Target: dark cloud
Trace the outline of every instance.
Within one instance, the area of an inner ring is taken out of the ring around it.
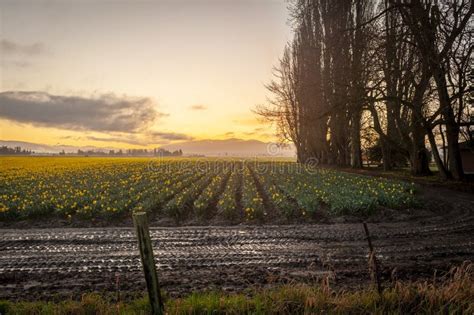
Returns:
[[[134,141],[123,141],[125,140],[121,137],[101,137],[91,136],[87,136],[86,139],[89,140],[95,141],[112,142],[123,142],[133,144],[138,144]]]
[[[190,106],[190,109],[193,110],[207,110],[207,106],[199,104],[195,105]]]
[[[151,99],[144,97],[140,98],[120,97],[110,94],[103,95],[96,97],[61,96],[40,92],[9,91],[0,93],[0,118],[6,119],[22,123],[28,123],[39,126],[76,130],[87,130],[103,132],[140,132],[148,129],[155,120],[165,114],[157,112]]]
[[[65,140],[81,140],[82,138],[83,137],[73,136],[61,136],[58,138]]]
[[[46,50],[44,44],[39,42],[31,44],[20,44],[3,38],[0,42],[0,50],[3,54],[20,55],[30,55],[28,56],[36,55],[44,54]]]
[[[193,140],[194,138],[188,135],[180,133],[166,132],[159,132],[153,131],[155,132],[150,132],[149,135],[154,139],[161,139],[173,141],[176,140]]]

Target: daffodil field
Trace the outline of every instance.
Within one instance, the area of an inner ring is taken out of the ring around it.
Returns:
[[[383,207],[401,209],[413,206],[417,203],[413,184],[378,178],[367,177],[325,169],[309,169],[293,162],[281,161],[180,158],[156,159],[134,158],[70,157],[0,157],[0,221],[10,221],[51,217],[67,220],[117,220],[127,217],[134,211],[146,211],[156,218],[169,217],[177,222],[194,221],[207,222],[216,218],[232,223],[251,222],[264,222],[269,217],[290,220],[296,218],[304,220],[319,212],[332,216],[347,214],[367,216]]]

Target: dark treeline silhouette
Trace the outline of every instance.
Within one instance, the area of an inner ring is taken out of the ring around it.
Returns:
[[[63,150],[57,154],[61,156],[69,155],[90,156],[148,156],[171,157],[176,157],[183,156],[183,152],[181,149],[173,151],[169,151],[165,149],[161,148],[156,148],[152,150],[143,149],[111,150],[107,151],[109,152],[98,150],[79,150],[75,153],[67,153]],[[36,154],[34,151],[23,149],[19,146],[12,148],[5,146],[0,146],[0,155],[29,155]],[[49,154],[57,155],[56,154],[51,153]],[[42,153],[43,155],[48,153]]]
[[[5,146],[1,146],[0,149],[0,155],[30,155],[35,152],[33,152],[30,150],[23,149],[19,146],[12,148]]]
[[[388,170],[407,160],[414,175],[430,175],[429,160],[433,158],[443,178],[464,179],[459,141],[472,140],[470,108],[473,98],[473,5],[471,0],[440,1],[346,0],[294,0],[290,6],[295,39],[286,46],[279,64],[275,69],[275,79],[266,86],[273,95],[268,105],[257,107],[257,113],[277,124],[281,140],[293,142],[296,146],[298,162],[303,162],[316,157],[321,163],[342,166],[362,167],[363,157],[379,156],[384,169]]]

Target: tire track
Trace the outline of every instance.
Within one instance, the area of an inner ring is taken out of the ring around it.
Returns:
[[[334,224],[330,225],[306,225],[152,228],[150,232],[155,252],[160,278],[164,289],[174,296],[185,294],[198,290],[223,288],[228,291],[238,291],[251,286],[273,285],[290,281],[315,282],[328,275],[334,278],[334,285],[346,288],[366,284],[370,278],[367,273],[367,245],[361,224]],[[30,299],[47,298],[52,295],[65,296],[91,291],[114,292],[116,276],[121,278],[121,291],[127,296],[142,294],[145,287],[143,281],[134,230],[129,228],[56,229],[0,230],[0,299]],[[430,275],[436,269],[445,270],[452,264],[474,259],[473,220],[472,215],[459,224],[452,224],[448,221],[421,224],[416,222],[368,224],[385,279],[389,278],[395,267],[398,277],[413,279]]]

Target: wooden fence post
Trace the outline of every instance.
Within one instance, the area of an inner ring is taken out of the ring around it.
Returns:
[[[376,258],[375,253],[371,240],[368,228],[366,223],[364,221],[363,226],[366,235],[369,248],[369,266],[371,263],[372,267],[372,277],[377,289],[378,294],[381,295],[382,291],[382,289],[379,272],[378,267],[377,259]]]
[[[151,241],[146,212],[138,212],[133,214],[133,220],[137,235],[141,259],[148,291],[149,298],[153,315],[160,315],[164,314],[164,306],[161,295],[156,269]]]

